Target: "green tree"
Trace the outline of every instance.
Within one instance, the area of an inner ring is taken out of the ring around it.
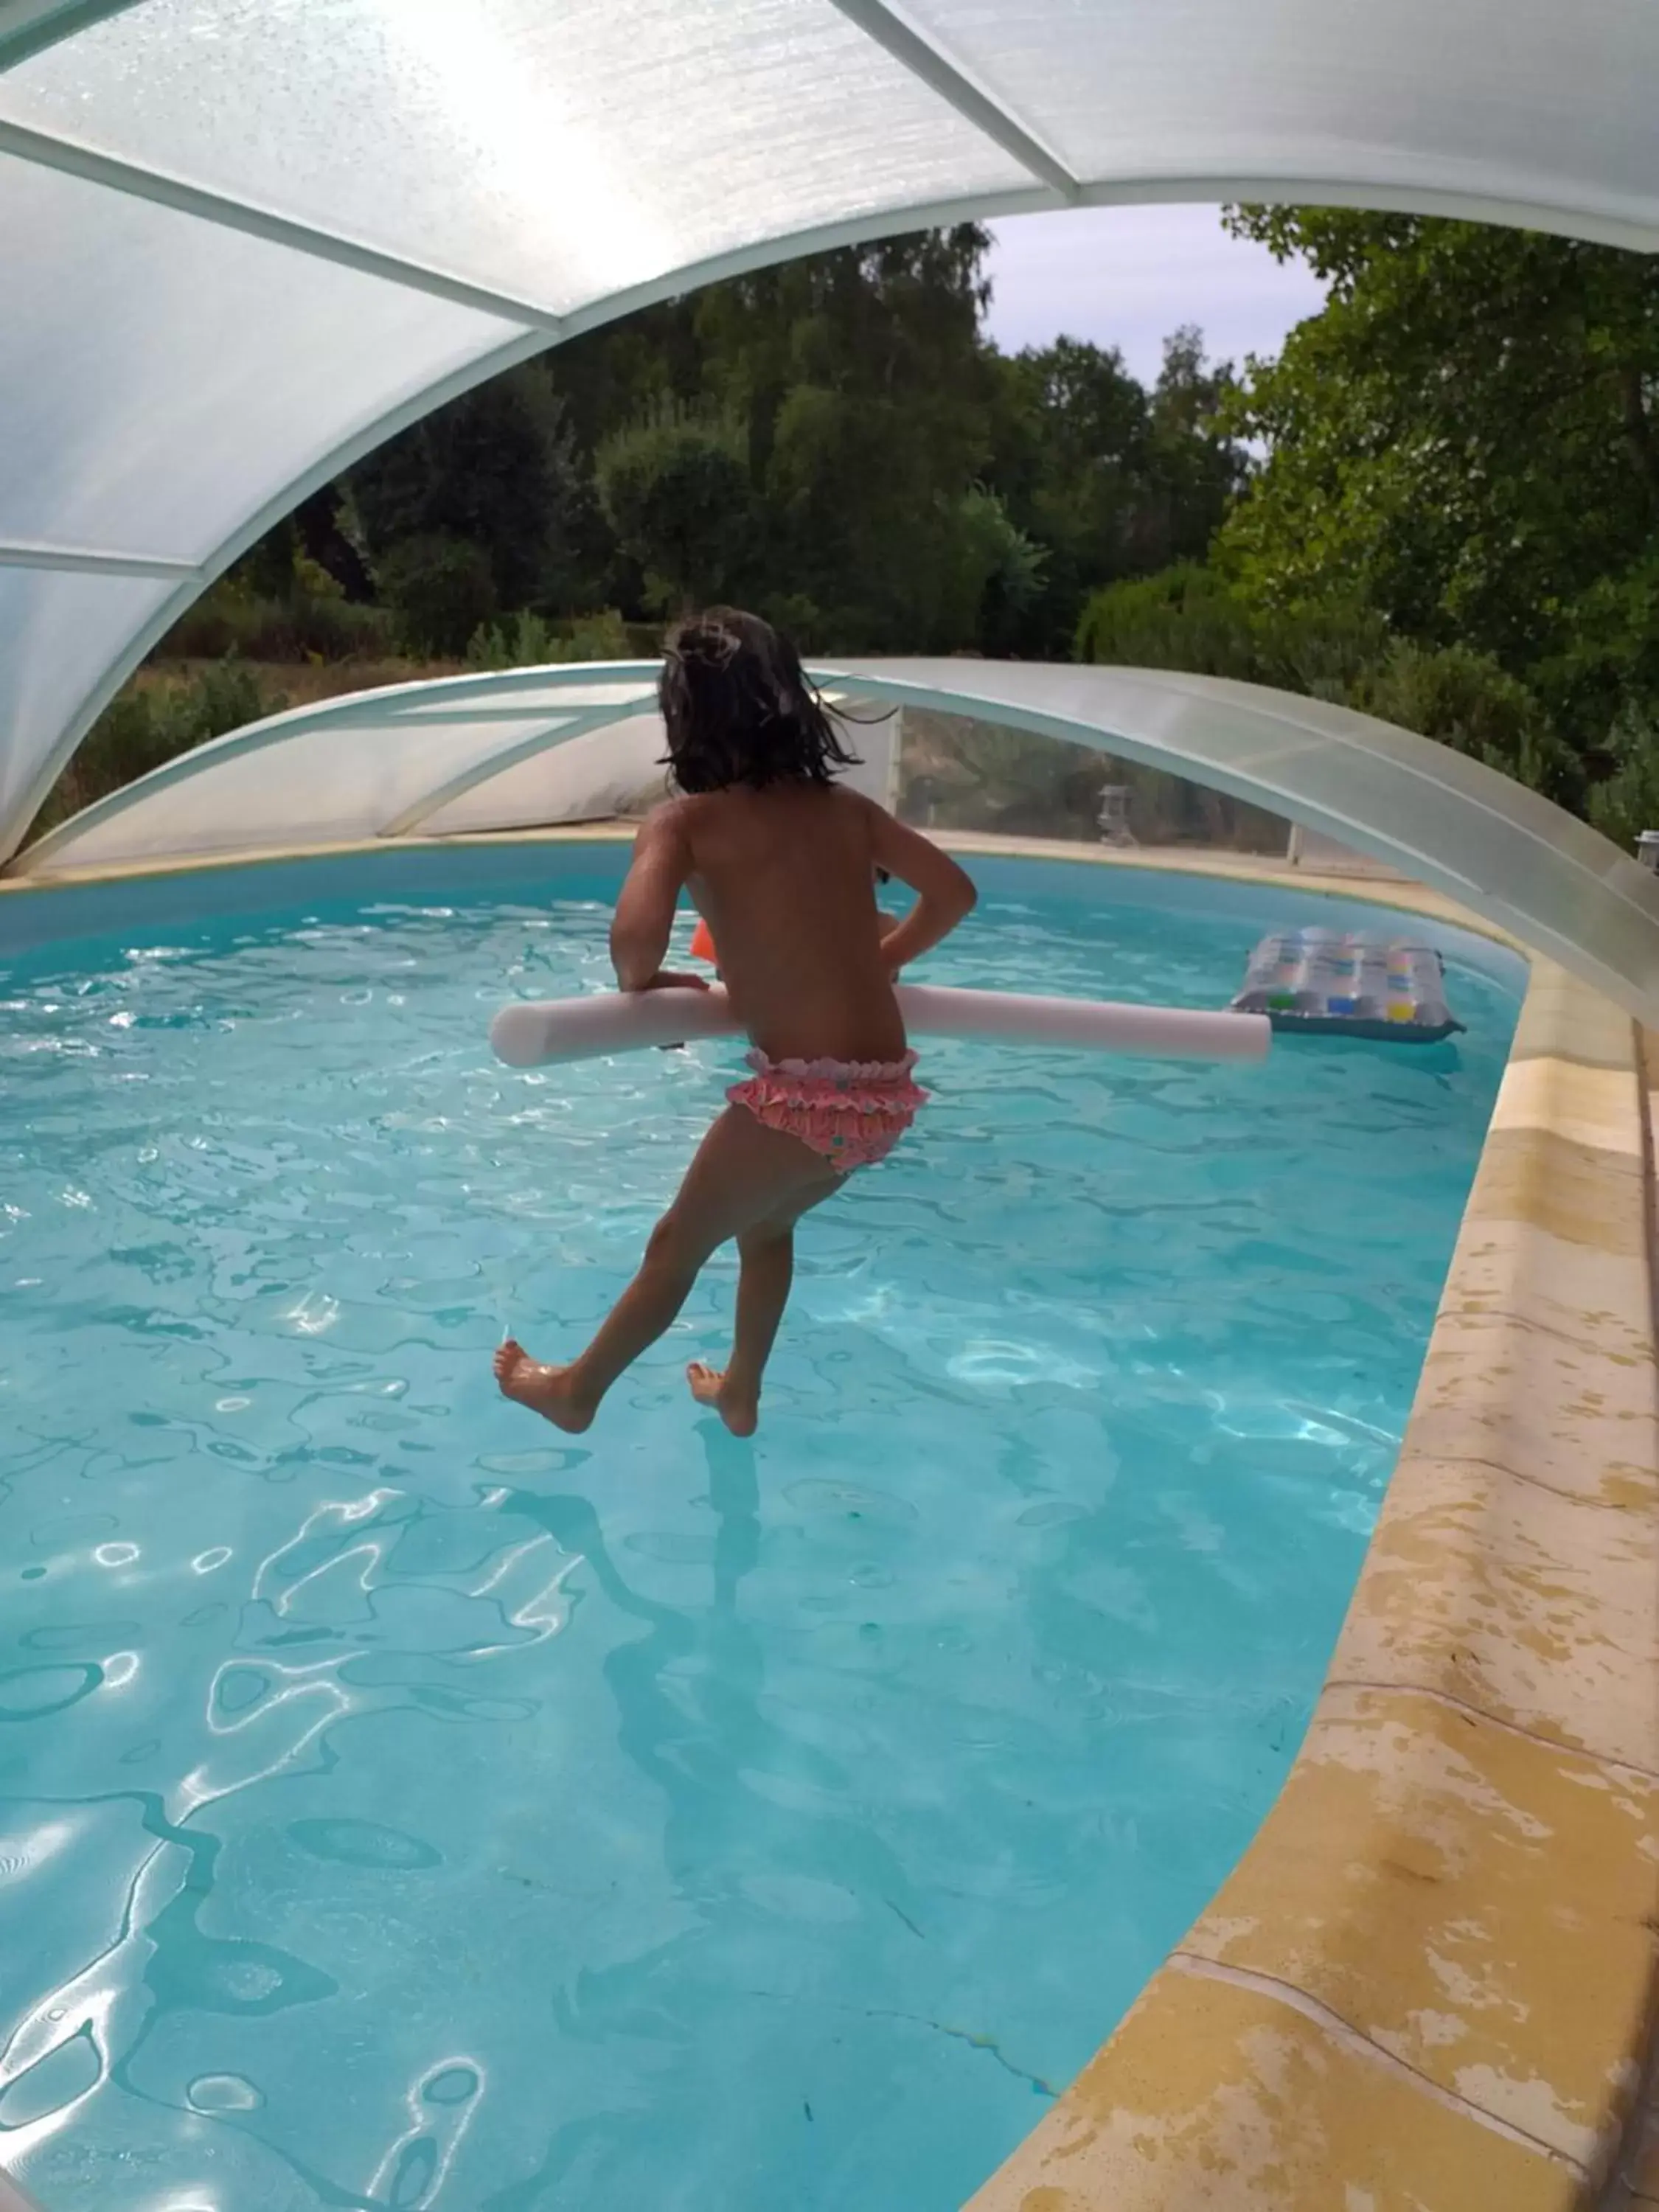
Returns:
[[[1230,418],[1237,384],[1231,364],[1208,362],[1200,330],[1184,325],[1164,340],[1162,367],[1151,398],[1146,516],[1135,550],[1138,567],[1146,569],[1201,557],[1247,480],[1246,448],[1230,434]]]
[[[1136,566],[1151,458],[1149,397],[1127,370],[1117,351],[1063,337],[1050,346],[993,359],[996,386],[987,481],[1000,493],[1012,522],[1045,553],[1045,589],[1025,604],[1021,620],[989,644],[995,649],[1051,656],[1066,652],[1088,592]]]
[[[647,603],[654,611],[674,613],[694,605],[742,596],[753,570],[755,525],[745,431],[736,415],[663,397],[636,421],[609,436],[595,453],[595,474],[599,503],[617,541],[642,571]]]
[[[490,574],[492,605],[562,605],[572,586],[570,550],[586,492],[561,399],[539,362],[514,368],[436,410],[380,448],[353,471],[344,487],[376,571],[410,539],[459,541],[480,548]]]
[[[963,538],[984,521],[963,505],[988,457],[991,376],[979,338],[987,234],[972,225],[810,257],[709,289],[695,307],[706,391],[746,423],[751,476],[758,496],[756,542],[766,611],[807,617],[811,642],[842,648],[929,649],[973,642],[961,632]]]
[[[1627,707],[1617,719],[1608,737],[1613,771],[1589,793],[1588,811],[1592,823],[1613,841],[1631,850],[1641,831],[1659,830],[1659,715]]]
[[[380,564],[381,589],[394,613],[404,648],[415,654],[453,659],[464,655],[473,635],[496,611],[497,596],[488,550],[475,539],[431,532],[396,540]]]
[[[1218,552],[1253,605],[1286,609],[1340,595],[1375,608],[1396,633],[1429,647],[1471,646],[1536,689],[1581,752],[1595,744],[1628,690],[1652,694],[1658,678],[1652,620],[1658,595],[1659,458],[1651,413],[1659,385],[1659,264],[1652,258],[1559,239],[1461,222],[1335,210],[1242,209],[1231,214],[1231,228],[1285,256],[1301,253],[1329,286],[1328,306],[1291,333],[1277,362],[1255,362],[1227,416],[1234,430],[1266,446],[1267,463],[1220,532]]]
[[[972,639],[988,653],[1004,649],[1004,641],[1018,637],[1030,612],[1044,592],[1047,552],[1013,525],[1000,498],[981,484],[974,484],[958,498],[945,516],[939,550],[937,624],[939,638],[955,642]]]
[[[1207,362],[1200,333],[1188,326],[1166,339],[1163,369],[1152,393],[1128,374],[1118,352],[1068,338],[997,362],[999,392],[988,480],[1003,495],[1012,521],[1046,552],[1045,589],[1030,602],[1019,632],[986,637],[987,649],[1054,654],[1067,649],[1090,592],[1113,580],[1200,559],[1245,473],[1244,454],[1225,428],[1225,409],[1233,386],[1231,369]]]

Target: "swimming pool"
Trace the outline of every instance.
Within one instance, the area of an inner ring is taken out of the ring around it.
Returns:
[[[1518,963],[1457,939],[1452,995],[1470,1036],[1425,1050],[1298,1040],[1259,1069],[1099,1060],[939,1044],[926,1057],[935,1103],[895,1160],[812,1221],[757,1443],[740,1445],[684,1401],[684,1359],[723,1346],[732,1271],[720,1267],[583,1439],[564,1440],[494,1396],[488,1353],[509,1321],[538,1353],[577,1343],[625,1279],[735,1056],[717,1048],[514,1076],[489,1061],[482,1033],[497,1000],[600,984],[611,855],[428,854],[7,902],[0,927],[104,932],[20,947],[5,964],[0,1200],[0,2153],[50,2211],[300,2212],[333,2204],[508,2212],[604,2206],[947,2212],[1027,2130],[1203,1904],[1257,1824],[1295,1750],[1389,1468],[1515,1018]],[[1332,909],[1264,890],[1001,861],[981,866],[981,909],[927,973],[964,984],[1224,1003],[1255,935]]]

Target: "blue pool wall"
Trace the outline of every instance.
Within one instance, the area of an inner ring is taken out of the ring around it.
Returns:
[[[377,898],[449,900],[492,896],[532,904],[538,898],[611,897],[623,878],[629,849],[628,840],[550,836],[545,840],[506,843],[468,842],[191,866],[158,873],[20,888],[0,897],[0,957],[13,957],[45,946],[125,936],[140,939],[224,915],[291,914],[296,907],[359,908]],[[1425,940],[1437,948],[1452,972],[1462,967],[1521,1000],[1529,969],[1524,957],[1487,936],[1376,901],[1179,869],[1101,862],[1085,848],[1076,858],[963,854],[984,897],[1016,900],[1054,890],[1056,869],[1066,871],[1067,893],[1111,906],[1144,906],[1238,921],[1240,975],[1249,948],[1267,931],[1323,924]]]

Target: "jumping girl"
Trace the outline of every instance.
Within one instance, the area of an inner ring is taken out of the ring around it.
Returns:
[[[741,1437],[754,1433],[763,1376],[792,1284],[795,1222],[840,1188],[848,1173],[885,1158],[923,1104],[893,987],[896,972],[946,937],[975,903],[973,883],[950,857],[866,798],[835,784],[835,770],[855,761],[788,643],[759,617],[722,607],[679,626],[669,641],[659,691],[678,796],[645,821],[612,921],[610,951],[623,991],[707,986],[661,968],[682,887],[709,925],[732,1006],[750,1034],[751,1077],[733,1087],[647,1244],[640,1271],[584,1352],[565,1367],[538,1364],[511,1339],[495,1355],[501,1389],[570,1432],[587,1428],[609,1387],[674,1321],[707,1259],[734,1237],[740,1258],[733,1349],[724,1371],[695,1362],[687,1371],[692,1394]],[[873,890],[876,870],[887,871],[917,893],[911,912],[884,938]]]

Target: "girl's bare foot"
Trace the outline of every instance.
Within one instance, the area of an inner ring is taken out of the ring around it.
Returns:
[[[553,1367],[532,1359],[515,1340],[508,1339],[498,1348],[494,1358],[494,1371],[502,1394],[538,1413],[559,1428],[571,1433],[580,1433],[590,1426],[596,1410],[595,1403],[580,1396],[573,1387],[574,1367]]]
[[[746,1438],[754,1436],[758,1424],[758,1395],[754,1392],[744,1394],[733,1390],[728,1374],[701,1362],[692,1362],[687,1368],[688,1381],[694,1400],[717,1411],[727,1429],[735,1436]]]

